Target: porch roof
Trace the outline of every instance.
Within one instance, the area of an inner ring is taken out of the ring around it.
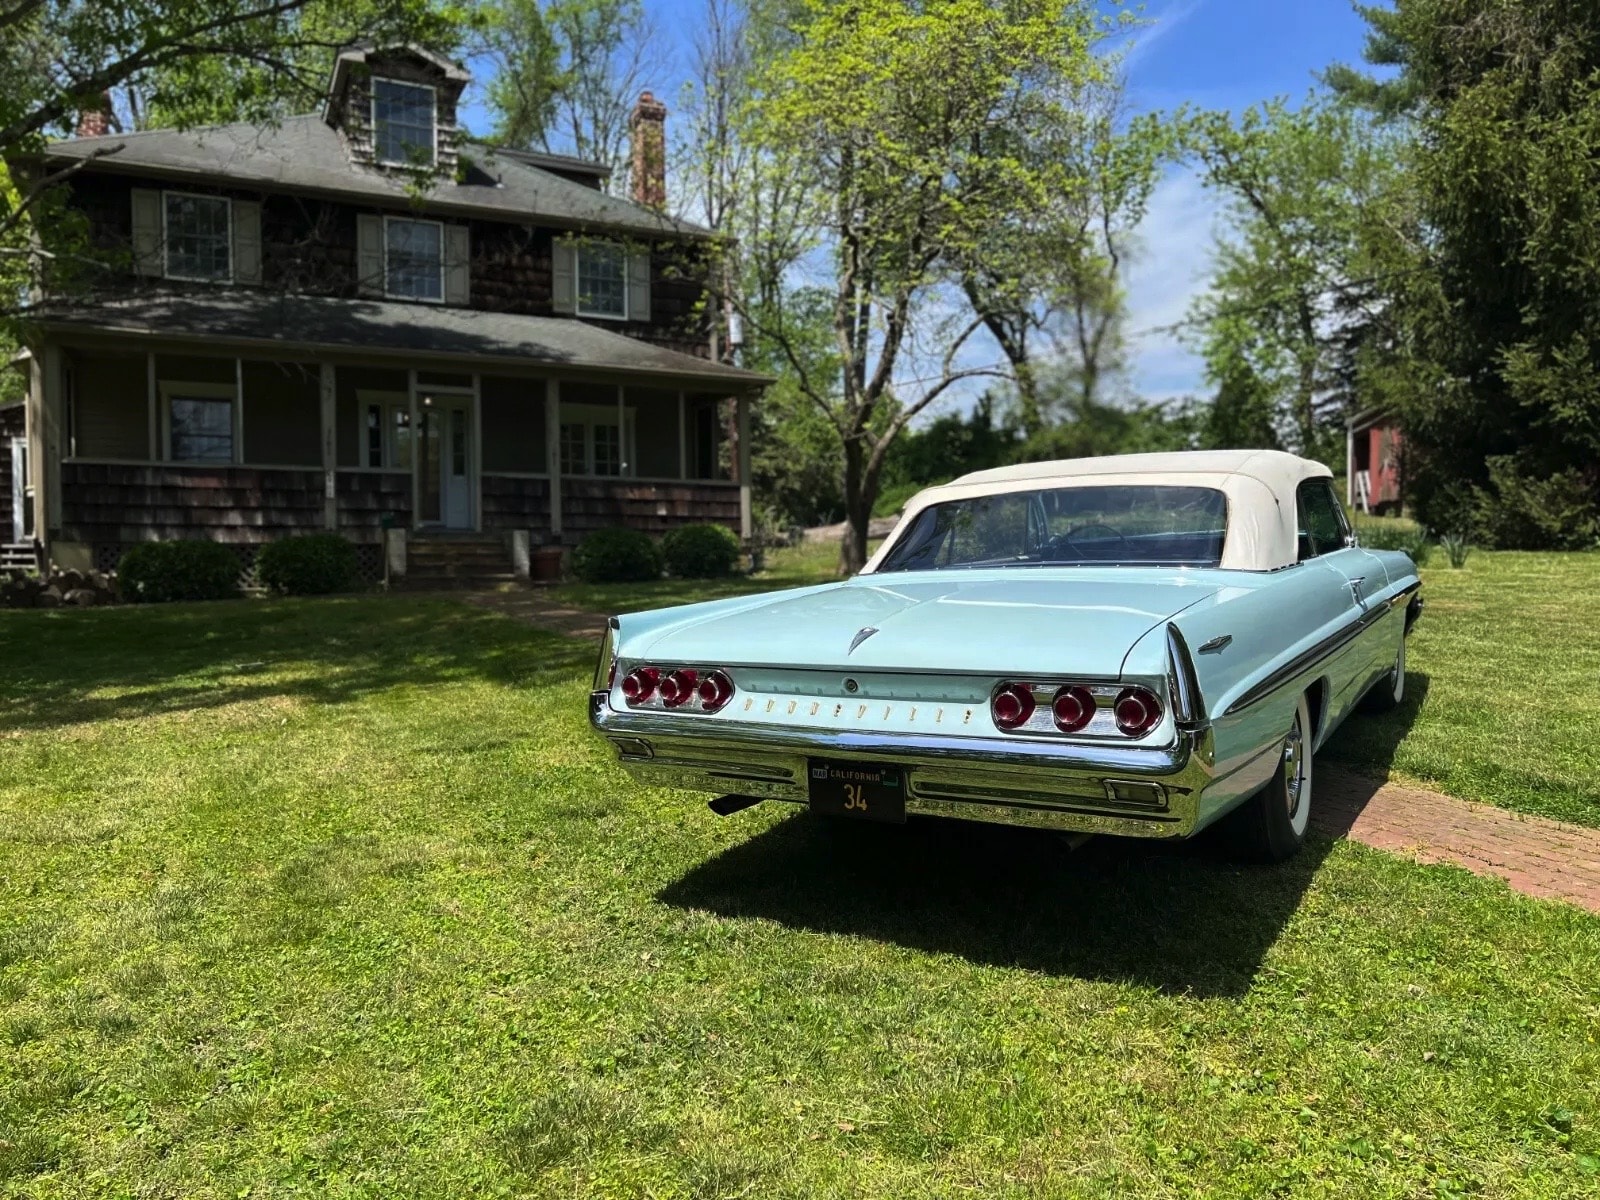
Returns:
[[[205,294],[160,292],[93,303],[42,309],[34,315],[39,328],[53,332],[90,332],[170,343],[226,344],[232,347],[270,346],[277,350],[368,355],[492,365],[546,368],[689,381],[749,392],[771,382],[770,377],[658,346],[574,319],[507,314],[391,301],[351,300],[219,289]]]

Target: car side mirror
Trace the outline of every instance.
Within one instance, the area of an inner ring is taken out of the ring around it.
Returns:
[[[1352,530],[1346,534],[1343,540],[1344,545],[1348,548],[1358,548],[1360,545],[1359,535],[1356,531]]]

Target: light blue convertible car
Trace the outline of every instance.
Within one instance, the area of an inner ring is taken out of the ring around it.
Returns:
[[[589,705],[591,722],[638,781],[717,794],[711,807],[724,815],[764,799],[795,802],[832,817],[897,822],[922,814],[1078,832],[1181,839],[1226,818],[1243,852],[1278,861],[1301,847],[1313,801],[1312,754],[1356,707],[1389,708],[1403,697],[1406,635],[1421,611],[1418,571],[1408,555],[1360,548],[1324,465],[1275,451],[1229,451],[1125,456],[1031,464],[972,474],[915,496],[893,533],[857,577],[833,584],[626,615],[611,620]]]

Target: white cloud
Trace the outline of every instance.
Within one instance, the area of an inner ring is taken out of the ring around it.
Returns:
[[[1129,343],[1129,376],[1134,392],[1143,398],[1157,400],[1199,393],[1203,387],[1201,359],[1169,328],[1185,320],[1193,299],[1205,290],[1218,214],[1218,203],[1193,171],[1174,167],[1156,187],[1139,231],[1139,251],[1126,273]]]
[[[1123,53],[1122,63],[1125,70],[1130,70],[1143,58],[1150,54],[1154,47],[1185,22],[1200,8],[1204,0],[1176,0],[1157,13],[1143,14],[1146,21],[1115,41],[1116,49]]]

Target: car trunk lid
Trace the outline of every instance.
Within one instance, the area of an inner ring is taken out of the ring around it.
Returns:
[[[1116,678],[1129,649],[1152,627],[1219,590],[1213,581],[1144,568],[1009,568],[997,570],[952,570],[860,576],[842,584],[668,627],[631,649],[628,657],[662,663],[741,664],[866,671],[934,671],[965,674],[1025,676],[1031,673]]]

